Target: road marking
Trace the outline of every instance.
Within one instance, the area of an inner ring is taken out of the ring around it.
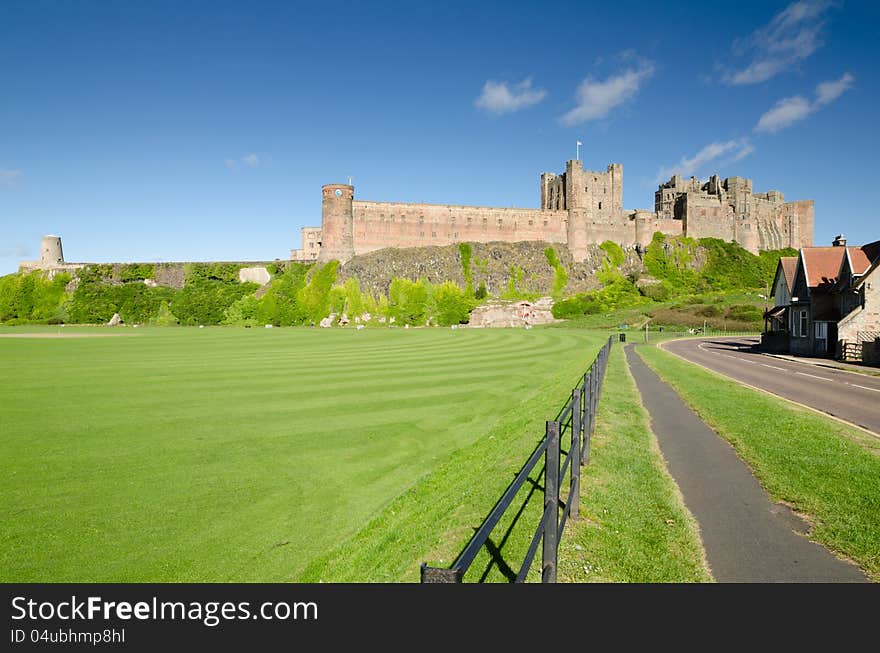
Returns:
[[[824,377],[816,376],[814,375],[801,372],[795,372],[796,374],[813,378],[826,381],[832,382],[834,380]]]
[[[761,365],[765,367],[781,371],[790,371],[783,368],[779,367],[762,363]]]
[[[859,388],[876,392],[880,392],[880,389],[873,388],[860,385],[856,384],[848,383],[848,385]]]

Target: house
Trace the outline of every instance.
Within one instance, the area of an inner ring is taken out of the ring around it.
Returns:
[[[767,313],[768,327],[762,339],[763,349],[774,352],[786,352],[797,355],[861,359],[862,342],[872,342],[866,351],[872,351],[873,343],[880,335],[880,293],[875,295],[874,287],[880,284],[880,273],[876,272],[880,258],[880,241],[859,247],[848,247],[842,236],[838,236],[831,247],[803,247],[794,261],[787,257],[780,260],[773,285],[774,308]]]
[[[765,316],[766,326],[762,339],[762,346],[764,350],[773,353],[789,353],[789,309],[791,302],[792,290],[799,257],[781,257],[778,263],[773,282],[770,295],[774,302],[774,308],[767,312]]]
[[[852,276],[850,282],[841,288],[840,300],[842,306],[850,308],[838,324],[838,342],[837,357],[844,360],[859,360],[876,364],[880,361],[880,271],[880,252],[876,252],[872,263],[866,266],[863,260],[858,261],[844,273]],[[880,246],[880,243],[872,243],[871,246]],[[862,273],[856,273],[860,268]]]

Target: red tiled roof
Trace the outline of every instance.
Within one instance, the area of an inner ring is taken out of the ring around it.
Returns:
[[[794,278],[798,262],[798,257],[780,257],[779,262],[782,267],[789,289],[793,288]]]
[[[870,263],[873,263],[880,259],[880,240],[864,245],[860,248],[866,256]]]
[[[834,285],[837,279],[846,247],[809,247],[800,249],[804,264],[809,288],[814,289],[819,288],[824,289]]]
[[[872,261],[864,250],[864,247],[848,247],[849,258],[851,265],[851,270],[853,275],[858,276],[862,275],[870,266]]]

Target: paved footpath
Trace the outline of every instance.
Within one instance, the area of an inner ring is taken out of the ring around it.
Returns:
[[[772,502],[750,470],[739,458],[731,446],[696,416],[673,389],[656,375],[628,344],[626,356],[670,472],[681,490],[685,504],[698,522],[709,565],[715,579],[720,582],[865,582],[866,578],[856,566],[840,560],[821,546],[798,534],[807,532],[808,526],[787,507]]]

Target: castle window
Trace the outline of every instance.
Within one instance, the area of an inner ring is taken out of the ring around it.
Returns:
[[[437,236],[436,232],[432,232],[431,236],[432,238],[436,238]]]
[[[532,226],[533,225],[533,221],[534,220],[530,219],[528,221],[529,226]]]
[[[453,234],[453,238],[457,239],[458,237],[458,232],[454,232]]]
[[[602,208],[602,204],[601,200],[598,204],[598,209],[601,210]]]
[[[545,220],[544,219],[543,226],[548,226],[548,222],[549,221]]]
[[[469,217],[467,219],[467,224],[471,224],[472,223],[472,219],[473,218]]]
[[[425,233],[424,232],[420,232],[420,238],[424,238]]]
[[[425,217],[421,216],[419,218],[419,224],[423,224],[424,222],[424,218]]]
[[[482,221],[482,222],[484,226],[487,225],[487,218],[483,218]]]

